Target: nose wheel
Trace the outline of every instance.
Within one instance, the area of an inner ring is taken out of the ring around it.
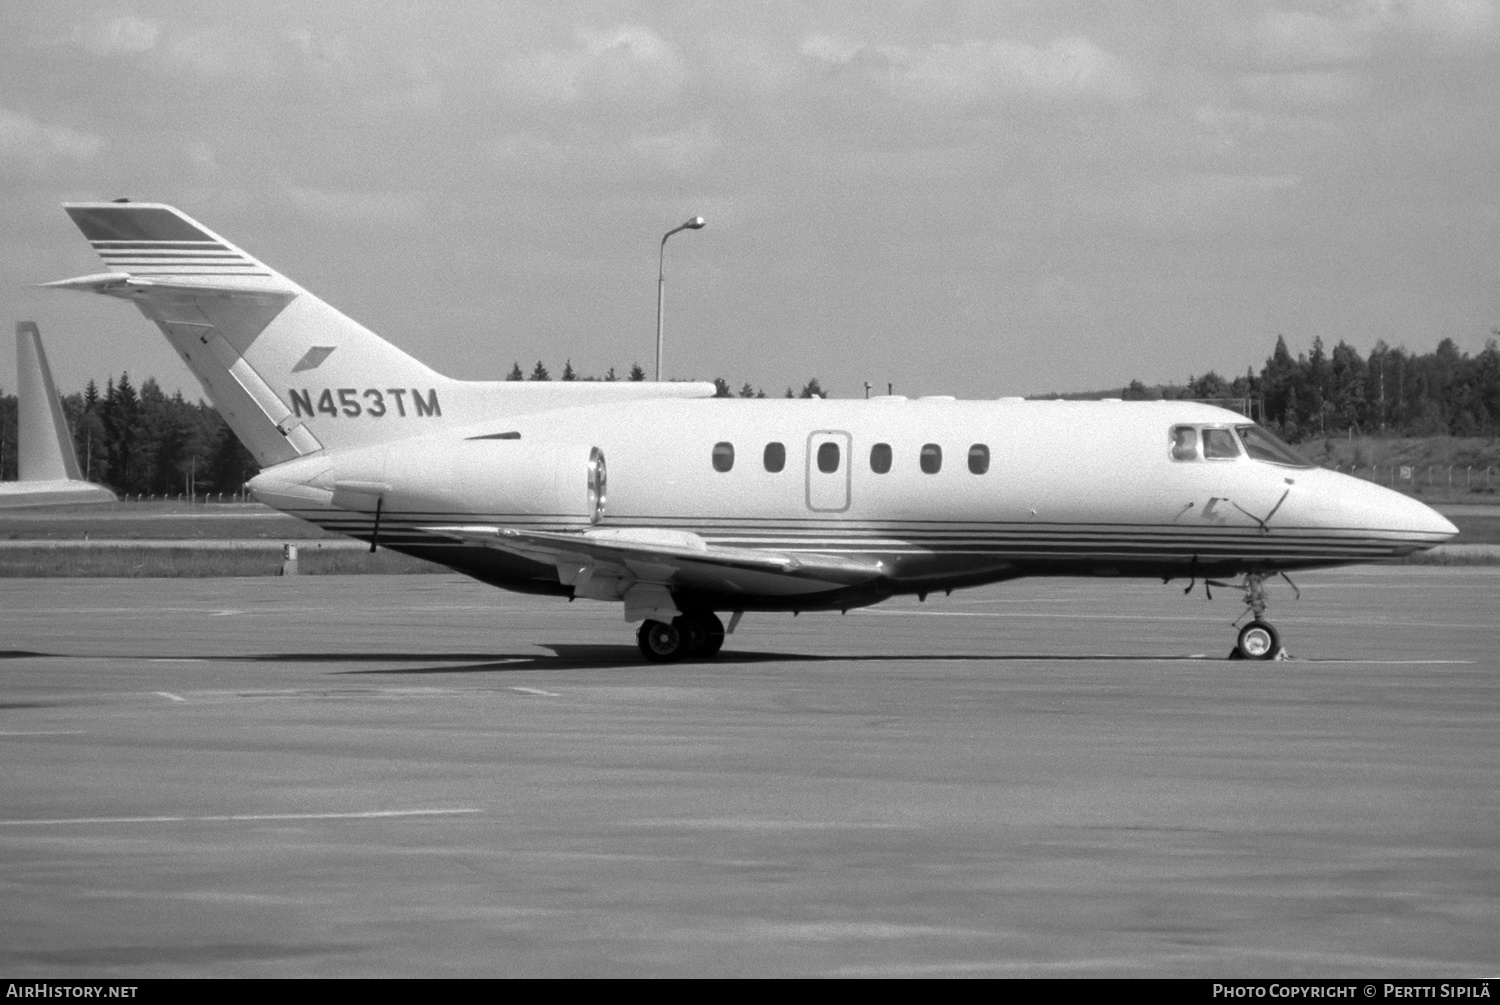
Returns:
[[[638,646],[643,656],[650,662],[667,663],[687,659],[708,659],[715,655],[722,646],[725,632],[722,622],[711,612],[692,612],[680,615],[669,622],[645,620],[637,631]]]
[[[1239,633],[1235,649],[1230,658],[1257,660],[1273,660],[1281,649],[1279,633],[1272,625],[1260,620],[1254,620],[1242,628]]]
[[[1247,573],[1239,586],[1245,593],[1246,611],[1253,619],[1239,631],[1235,648],[1231,651],[1230,658],[1266,661],[1286,657],[1279,633],[1265,618],[1267,603],[1265,587],[1266,574],[1261,573]]]

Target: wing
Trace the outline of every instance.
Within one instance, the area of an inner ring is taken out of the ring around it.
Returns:
[[[679,614],[671,595],[681,592],[791,596],[866,583],[889,571],[878,559],[861,560],[823,554],[724,547],[713,545],[692,532],[647,528],[605,529],[576,532],[551,532],[487,525],[427,526],[419,529],[554,565],[560,582],[574,587],[575,596],[603,600],[624,600],[627,622],[649,617],[665,621]]]

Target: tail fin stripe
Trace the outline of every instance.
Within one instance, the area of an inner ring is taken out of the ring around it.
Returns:
[[[221,242],[209,241],[176,242],[170,241],[95,241],[90,243],[93,249],[100,252],[136,249],[180,249],[192,251],[217,249],[228,250],[228,246]]]

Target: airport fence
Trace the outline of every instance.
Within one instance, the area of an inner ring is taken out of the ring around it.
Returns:
[[[1332,465],[1330,470],[1348,474],[1392,488],[1417,494],[1425,494],[1436,491],[1455,493],[1493,494],[1497,483],[1497,469],[1493,464],[1482,468],[1472,465]]]

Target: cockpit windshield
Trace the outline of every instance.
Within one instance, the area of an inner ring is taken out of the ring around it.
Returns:
[[[1310,468],[1315,466],[1305,459],[1292,448],[1266,430],[1256,425],[1243,425],[1235,427],[1249,456],[1253,459],[1296,468]]]

